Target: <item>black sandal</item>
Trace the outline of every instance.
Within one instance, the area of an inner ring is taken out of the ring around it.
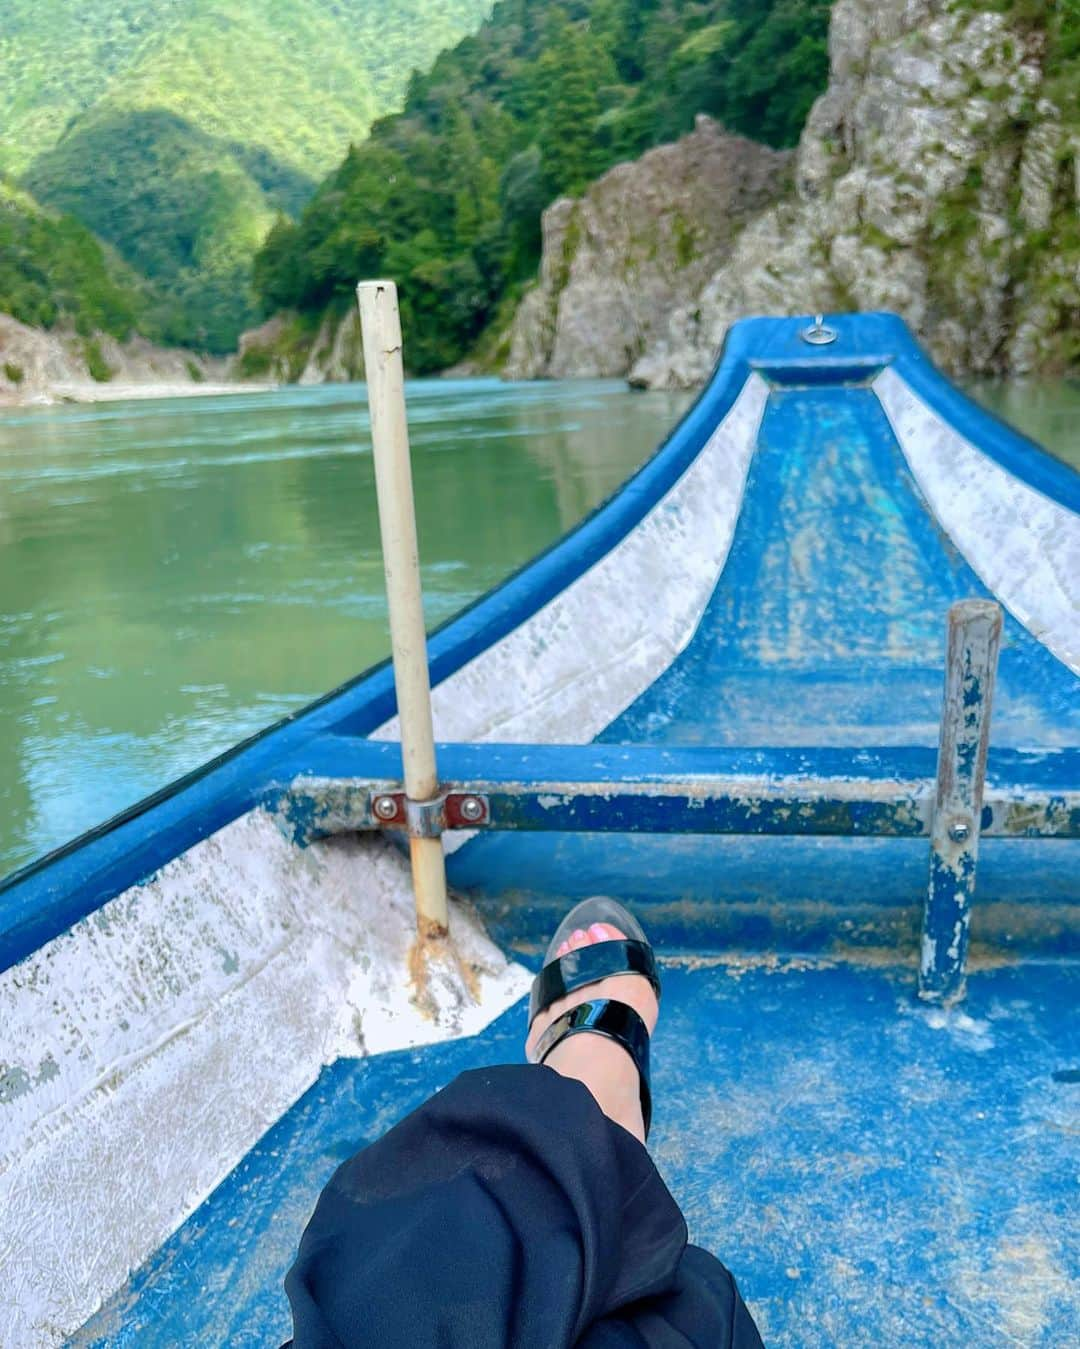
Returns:
[[[656,959],[641,927],[629,912],[615,900],[596,895],[579,903],[566,915],[549,944],[543,966],[532,985],[529,1024],[556,1001],[579,988],[614,975],[634,974],[647,978],[660,999],[661,985]],[[608,998],[582,1002],[555,1020],[539,1038],[533,1061],[541,1065],[559,1043],[570,1035],[587,1032],[605,1035],[620,1044],[633,1059],[639,1075],[641,1107],[646,1138],[651,1124],[651,1098],[649,1068],[649,1033],[640,1015],[630,1005]],[[595,942],[556,958],[553,954],[575,929],[586,929],[594,923],[607,923],[627,934],[626,938]]]

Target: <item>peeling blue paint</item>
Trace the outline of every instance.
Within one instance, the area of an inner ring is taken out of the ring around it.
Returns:
[[[692,1240],[714,1251],[732,1268],[769,1344],[824,1349],[870,1343],[992,1346],[1032,1285],[1044,1291],[1022,1341],[1032,1349],[1051,1349],[1080,1340],[1080,1305],[1070,1292],[1080,1275],[1080,1255],[1070,1237],[1075,1212],[1075,1134],[1080,1125],[1080,1069],[1080,1038],[1078,970],[1049,966],[975,973],[964,1015],[911,1006],[906,971],[852,967],[802,968],[780,961],[774,971],[737,964],[665,971],[664,1008],[654,1046],[655,1125],[650,1141],[659,1169],[686,1213]],[[282,1282],[317,1193],[339,1163],[466,1068],[521,1060],[523,1003],[478,1037],[432,1048],[334,1064],[187,1222],[70,1343],[84,1345],[281,1344],[291,1329]],[[652,932],[664,952],[667,929]]]
[[[966,601],[950,608],[942,719],[932,827],[930,871],[921,942],[919,997],[947,1004],[963,996],[969,930],[975,887],[986,766],[1001,629],[1001,613],[998,605],[982,601]]]

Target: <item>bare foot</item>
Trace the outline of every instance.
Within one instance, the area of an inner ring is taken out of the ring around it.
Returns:
[[[582,1033],[566,1037],[546,1058],[545,1064],[562,1075],[579,1080],[588,1088],[605,1114],[644,1143],[645,1133],[640,1102],[640,1085],[637,1069],[629,1054],[617,1042],[599,1034]],[[652,986],[643,975],[619,973],[573,991],[540,1014],[530,1029],[526,1045],[526,1056],[532,1062],[536,1043],[550,1024],[568,1010],[584,1002],[607,998],[630,1005],[641,1016],[651,1036],[658,1018],[658,1001]],[[558,956],[593,943],[624,938],[625,934],[611,924],[595,923],[586,930],[577,930],[559,947]]]

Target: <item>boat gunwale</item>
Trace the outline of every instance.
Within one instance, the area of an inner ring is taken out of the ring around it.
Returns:
[[[74,838],[0,879],[0,974],[134,884],[143,883],[170,860],[259,804],[259,797],[274,784],[273,765],[327,734],[363,737],[397,712],[391,659],[389,655],[348,680]],[[700,453],[713,429],[730,412],[752,371],[744,359],[728,359],[727,343],[713,375],[670,433],[634,473],[569,531],[428,633],[428,659],[433,687],[534,614],[627,536]],[[247,781],[220,783],[215,797],[205,802],[197,796],[182,818],[160,818],[151,837],[170,840],[143,858],[143,849],[118,848],[116,835],[154,811],[178,804],[185,795],[208,789],[208,780],[224,773],[234,778],[241,763],[247,770]],[[91,849],[98,854],[82,872],[56,882],[55,872],[76,871],[75,863]],[[12,896],[27,887],[23,903],[12,906]]]
[[[922,351],[900,318],[884,313],[831,318],[855,349],[842,355],[830,349],[818,355],[798,346],[806,319],[747,318],[730,329],[713,374],[670,434],[629,479],[566,534],[432,631],[427,640],[432,685],[437,685],[540,610],[634,530],[660,498],[688,469],[754,374],[783,387],[791,379],[819,375],[814,383],[845,383],[844,374],[864,370],[866,379],[890,366],[932,410],[1015,477],[1074,510],[1080,511],[1080,475],[956,389]],[[283,763],[301,766],[304,752],[325,736],[364,737],[397,712],[391,662],[388,657],[96,826],[0,880],[0,973],[14,964],[237,817],[260,805]],[[131,828],[155,812],[160,814],[139,838]]]

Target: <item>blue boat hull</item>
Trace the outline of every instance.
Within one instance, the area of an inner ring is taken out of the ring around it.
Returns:
[[[429,653],[442,776],[464,788],[485,781],[504,828],[447,837],[457,950],[421,987],[415,980],[407,868],[395,844],[372,833],[371,786],[401,781],[392,674],[383,665],[0,887],[0,1015],[11,1032],[0,1056],[0,1243],[19,1294],[0,1315],[0,1342],[45,1344],[71,1332],[139,1266],[132,1282],[83,1333],[90,1342],[260,1342],[288,1332],[280,1278],[315,1193],[341,1155],[376,1134],[459,1068],[519,1054],[521,997],[538,950],[570,900],[604,891],[633,904],[674,971],[660,1037],[656,1152],[695,1234],[733,1266],[770,1344],[988,1343],[999,1327],[1025,1344],[1080,1336],[1076,1256],[1065,1240],[1069,1129],[1076,1127],[1076,963],[1080,926],[1080,478],[968,402],[933,369],[895,317],[834,318],[835,344],[808,346],[805,320],[750,320],[733,328],[710,386],[646,467],[575,532],[430,638]],[[951,603],[990,597],[1005,607],[974,908],[968,1002],[960,1011],[920,1007],[914,997],[942,704],[945,616]],[[714,787],[660,800],[662,783]]]
[[[654,1042],[653,1071],[657,1110],[649,1149],[687,1218],[691,1240],[717,1253],[733,1270],[769,1348],[832,1349],[839,1345],[988,1346],[1013,1343],[1050,1348],[1075,1341],[1080,1322],[1075,1224],[1075,1141],[1080,1045],[1076,1015],[1080,986],[1076,966],[1047,965],[976,972],[963,1014],[933,1013],[910,1004],[910,970],[843,962],[831,967],[782,960],[763,964],[734,959],[711,966],[666,964],[666,1013]],[[81,1345],[276,1345],[291,1332],[282,1282],[319,1191],[342,1161],[462,1071],[520,1058],[524,1010],[517,1007],[475,1039],[335,1063],[76,1340]]]

